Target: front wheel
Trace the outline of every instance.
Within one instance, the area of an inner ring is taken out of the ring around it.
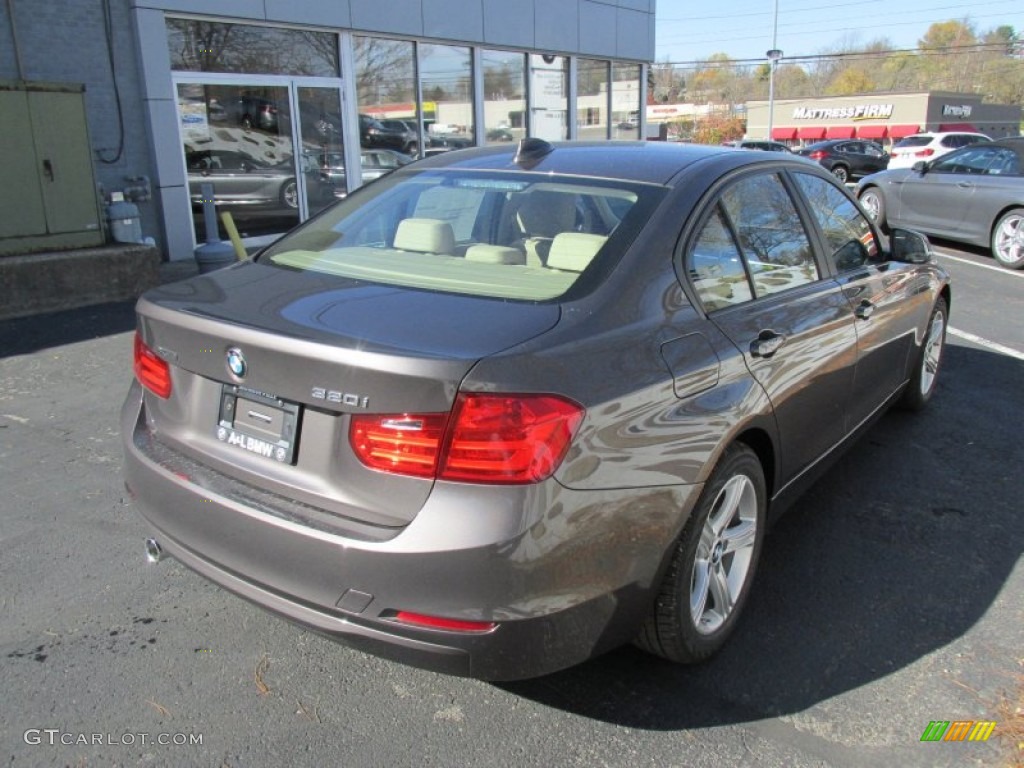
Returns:
[[[871,187],[863,191],[859,199],[862,206],[867,214],[876,224],[880,228],[886,228],[886,216],[884,200],[880,191],[875,187]]]
[[[900,402],[901,406],[909,410],[921,410],[930,400],[935,390],[944,347],[948,315],[948,306],[946,300],[940,296],[933,309],[912,375]]]
[[[1003,266],[1013,269],[1024,268],[1024,209],[1018,208],[1009,211],[1000,218],[993,230],[991,241],[991,250],[994,258]]]
[[[288,180],[282,187],[280,194],[281,201],[284,206],[290,209],[297,209],[299,204],[298,197],[297,184],[295,180]]]
[[[696,663],[708,659],[722,647],[734,630],[747,598],[756,568],[764,535],[767,500],[766,484],[760,461],[751,449],[737,443],[726,451],[708,481],[678,541],[667,573],[661,586],[651,613],[635,642],[642,649],[678,663]]]

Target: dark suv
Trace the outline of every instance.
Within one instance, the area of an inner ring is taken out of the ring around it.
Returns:
[[[830,172],[843,183],[886,169],[889,157],[880,145],[872,141],[860,140],[826,140],[796,150],[796,154],[815,160]]]
[[[378,120],[367,115],[359,114],[360,142],[362,148],[378,148],[393,149],[399,151],[404,151],[407,141],[407,131],[400,129],[388,128]]]

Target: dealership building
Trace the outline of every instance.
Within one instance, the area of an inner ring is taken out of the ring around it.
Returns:
[[[978,94],[935,92],[874,94],[813,99],[775,99],[769,121],[769,101],[756,101],[747,103],[747,138],[769,138],[792,144],[806,144],[825,139],[841,139],[862,138],[888,143],[922,131],[978,131],[994,138],[1020,135],[1023,108],[1019,105],[1001,105],[984,103]]]
[[[637,139],[646,95],[647,63],[654,59],[654,0],[220,0],[8,0],[0,5],[0,123],[5,135],[3,157],[11,183],[1,193],[0,264],[17,254],[95,246],[114,237],[151,241],[164,260],[188,260],[205,237],[201,213],[202,183],[211,184],[220,209],[231,210],[241,234],[259,241],[289,228],[368,179],[366,166],[382,159],[368,150],[400,148],[416,155],[537,136],[547,139]],[[323,193],[326,177],[333,179],[333,195]],[[393,139],[405,130],[401,147]]]

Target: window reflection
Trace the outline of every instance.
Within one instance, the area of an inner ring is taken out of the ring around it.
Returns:
[[[168,40],[172,70],[232,73],[338,77],[339,71],[337,36],[329,33],[182,19],[168,18],[167,22]]]
[[[427,131],[425,139],[425,153],[429,154],[472,146],[474,142],[471,54],[469,47],[429,44],[419,44],[419,62],[424,121]]]
[[[481,58],[484,98],[485,144],[516,141],[526,136],[526,115],[524,54],[502,51],[482,51]]]
[[[640,82],[641,69],[639,65],[618,63],[613,63],[612,68],[612,111],[613,139],[633,140],[639,138]]]
[[[605,61],[580,59],[577,66],[577,133],[579,139],[603,140],[608,138],[608,124],[607,120],[608,100],[609,63]]]
[[[414,47],[412,42],[358,36],[353,39],[356,68],[356,90],[358,103],[361,147],[368,149],[387,149],[405,153],[414,157],[419,156],[422,146],[416,96]]]
[[[530,112],[532,119],[531,135],[550,141],[568,139],[567,105],[568,99],[568,59],[560,56],[533,54],[529,56],[530,66]]]

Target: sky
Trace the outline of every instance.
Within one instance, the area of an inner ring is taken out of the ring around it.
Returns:
[[[888,39],[895,49],[913,49],[932,23],[967,19],[979,34],[1002,25],[1012,26],[1018,34],[1024,34],[1024,0],[973,0],[957,2],[950,0],[842,0],[829,4],[827,0],[778,0],[777,47],[787,56],[806,56],[864,45],[883,37]],[[707,58],[716,53],[726,53],[733,59],[763,59],[772,45],[776,0],[722,0],[721,5],[693,0],[656,0],[656,61],[689,62]]]

